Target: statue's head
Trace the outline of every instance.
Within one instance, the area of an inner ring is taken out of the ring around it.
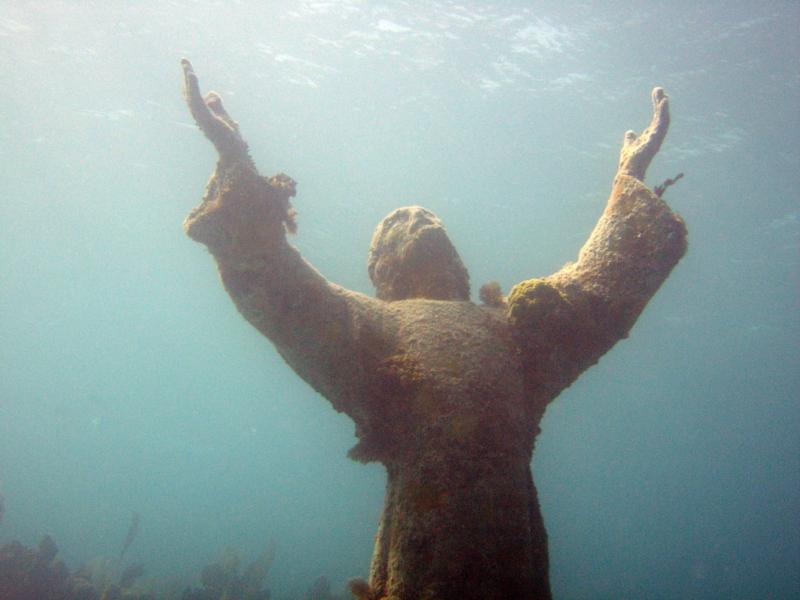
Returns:
[[[377,298],[389,301],[418,298],[465,301],[469,299],[469,275],[458,254],[450,241],[440,220],[431,212],[421,207],[413,206],[396,209],[381,221],[374,233],[370,248],[368,262],[369,275],[376,288]]]

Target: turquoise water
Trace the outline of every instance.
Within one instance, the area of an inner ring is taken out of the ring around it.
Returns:
[[[556,599],[791,598],[800,596],[800,368],[800,157],[799,4],[792,2],[675,3],[447,2],[5,2],[0,5],[0,166],[4,188],[0,200],[0,488],[7,502],[0,543],[18,539],[29,545],[51,533],[69,567],[119,552],[133,510],[141,515],[139,535],[125,555],[155,577],[179,576],[189,583],[228,546],[253,559],[274,539],[278,553],[267,581],[275,599],[299,598],[320,574],[340,589],[349,576],[366,576],[385,483],[382,466],[353,464],[344,455],[354,442],[352,425],[292,373],[269,344],[238,315],[219,283],[211,257],[182,233],[182,217],[198,201],[216,157],[182,105],[179,58],[190,57],[204,87],[221,92],[264,175],[284,171],[299,181],[297,246],[331,281],[371,294],[365,259],[373,227],[391,208],[420,203],[440,215],[471,274],[474,300],[483,281],[498,280],[506,291],[519,280],[551,273],[574,258],[606,202],[624,130],[644,128],[650,117],[649,91],[659,84],[671,95],[673,124],[647,179],[653,185],[684,171],[685,177],[664,195],[689,226],[690,250],[626,339],[549,407],[532,463],[550,539],[552,584]]]

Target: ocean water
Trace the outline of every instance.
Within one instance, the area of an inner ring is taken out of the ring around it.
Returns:
[[[72,570],[97,557],[118,555],[134,510],[141,524],[125,560],[143,562],[148,576],[197,585],[200,570],[230,547],[246,562],[274,541],[277,554],[266,582],[276,600],[300,598],[320,574],[339,590],[350,576],[366,576],[386,478],[381,465],[358,465],[344,456],[355,441],[352,424],[292,373],[269,344],[239,316],[222,288],[209,253],[183,235],[181,219],[199,201],[216,155],[193,124],[181,99],[180,57],[191,58],[203,88],[220,92],[264,175],[284,171],[298,181],[296,246],[326,277],[351,289],[371,293],[365,258],[374,225],[397,205],[422,204],[440,215],[471,274],[474,300],[481,283],[496,279],[506,291],[519,280],[550,274],[575,256],[605,205],[624,130],[642,130],[650,118],[649,90],[662,85],[671,97],[672,128],[647,177],[653,186],[681,171],[686,176],[664,196],[688,223],[690,250],[625,339],[548,408],[532,465],[549,534],[553,592],[556,599],[787,599],[800,597],[800,107],[800,5],[796,2],[522,2],[210,1],[76,2],[44,0],[0,3],[0,400],[0,491],[6,497],[0,544],[17,539],[30,546],[49,533]]]

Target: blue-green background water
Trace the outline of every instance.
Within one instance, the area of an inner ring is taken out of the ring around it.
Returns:
[[[179,58],[190,57],[205,88],[220,91],[264,174],[284,171],[299,181],[297,246],[329,279],[371,294],[364,261],[373,226],[396,205],[419,203],[440,214],[472,275],[473,289],[494,278],[507,290],[519,280],[548,274],[574,258],[606,202],[624,130],[648,124],[650,88],[662,84],[672,98],[673,127],[647,178],[653,185],[683,170],[686,177],[665,196],[689,223],[690,250],[626,339],[549,407],[533,464],[549,536],[555,598],[800,598],[800,302],[800,69],[800,5],[796,2],[398,2],[329,1],[195,2],[0,2],[0,86],[0,484],[7,506],[0,543],[18,539],[30,545],[49,532],[72,568],[96,556],[118,554],[132,511],[141,513],[141,530],[126,559],[144,562],[150,575],[194,577],[228,545],[253,558],[273,539],[278,552],[267,582],[277,599],[298,597],[322,573],[340,588],[348,577],[367,573],[385,480],[381,466],[353,464],[344,455],[354,441],[351,423],[301,382],[232,307],[205,249],[184,237],[180,221],[199,199],[216,157],[181,104]]]

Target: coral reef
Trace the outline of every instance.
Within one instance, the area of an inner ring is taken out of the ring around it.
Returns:
[[[0,547],[0,598],[7,600],[70,600],[73,589],[73,584],[68,570],[62,561],[55,559],[58,551],[53,539],[46,535],[35,550],[27,548],[17,541]]]
[[[497,308],[504,307],[506,304],[506,300],[503,295],[501,287],[499,283],[495,281],[490,281],[481,286],[479,290],[479,298],[486,306]]]
[[[382,461],[388,476],[384,508],[376,538],[369,581],[352,580],[350,592],[361,600],[549,600],[550,594],[547,537],[529,464],[544,408],[567,386],[629,332],[640,313],[686,250],[686,231],[682,221],[642,180],[665,138],[670,120],[668,98],[661,87],[652,91],[653,116],[642,135],[626,132],[608,204],[575,262],[546,278],[533,279],[514,286],[505,305],[498,285],[482,289],[483,306],[469,302],[469,275],[437,216],[418,206],[395,210],[376,227],[367,263],[377,298],[349,291],[324,279],[287,240],[288,199],[296,188],[282,188],[258,173],[237,125],[224,110],[217,94],[201,97],[196,75],[188,61],[183,61],[186,102],[199,127],[216,147],[220,157],[201,204],[192,210],[183,224],[189,236],[209,247],[224,285],[242,316],[274,343],[283,360],[336,408],[352,417],[360,442],[350,453],[355,459]]]
[[[353,578],[348,581],[348,589],[356,600],[372,600],[373,594],[368,582],[361,578]]]
[[[353,597],[349,593],[345,592],[338,594],[334,594],[331,590],[331,586],[329,580],[324,576],[319,576],[303,596],[303,600],[347,600]]]
[[[34,550],[16,541],[0,546],[0,600],[271,600],[271,594],[264,584],[275,557],[275,542],[268,544],[262,553],[243,568],[238,552],[228,547],[216,561],[204,567],[200,574],[200,587],[187,586],[179,576],[160,581],[152,579],[140,587],[136,582],[144,575],[145,569],[143,563],[133,563],[122,569],[116,558],[98,557],[86,563],[72,573],[58,557],[58,549],[51,536],[45,536]],[[327,578],[323,576],[316,579],[303,596],[303,600],[344,600],[351,597],[349,592],[334,593]],[[122,548],[129,546],[140,521],[135,512]]]
[[[119,579],[119,586],[124,589],[132,587],[136,580],[144,575],[145,570],[143,564],[139,563],[133,563],[124,569]]]
[[[106,577],[92,576],[91,570],[85,567],[71,575],[65,564],[56,558],[58,550],[51,537],[45,536],[34,551],[15,541],[0,547],[0,597],[4,600],[155,600],[154,595],[133,589],[134,582],[143,572],[141,565],[129,567],[117,583],[113,583]]]
[[[175,597],[174,593],[161,594],[136,588],[135,582],[144,574],[144,566],[134,562],[119,574],[114,559],[95,559],[71,574],[65,564],[56,558],[58,550],[51,537],[45,536],[34,551],[15,541],[0,547],[0,600],[158,600]],[[275,555],[275,547],[273,543],[261,555],[241,570],[239,557],[234,550],[226,550],[218,561],[202,569],[200,588],[185,588],[178,597],[182,600],[270,600],[270,592],[263,585]],[[325,578],[320,578],[307,593],[309,600],[339,600],[330,591],[330,586]]]
[[[145,589],[137,587],[136,581],[143,576],[145,569],[141,563],[132,563],[121,571],[119,561],[113,558],[99,557],[87,562],[72,574],[62,561],[57,559],[58,549],[51,536],[44,536],[36,549],[28,548],[16,541],[0,546],[0,600],[271,600],[271,594],[264,584],[275,557],[276,545],[271,542],[258,557],[242,569],[239,556],[235,550],[227,548],[217,561],[204,567],[200,574],[201,588],[186,587],[177,577],[163,581],[157,586],[153,579]],[[304,595],[304,600],[344,600],[351,595],[344,592],[337,594],[333,593],[328,579],[323,576],[316,579]],[[130,532],[138,528],[138,516],[135,512],[123,549],[135,535]]]
[[[264,553],[246,567],[244,571],[240,572],[240,560],[237,553],[230,548],[226,550],[218,561],[203,568],[201,575],[202,588],[197,589],[188,588],[182,595],[182,600],[270,600],[270,592],[263,587],[264,580],[274,559],[275,551],[275,545],[271,544]]]
[[[144,565],[140,563],[132,563],[120,572],[119,563],[112,558],[98,557],[88,562],[74,573],[73,580],[83,590],[81,598],[92,598],[96,597],[100,600],[154,600],[154,594],[150,591],[139,589],[135,582],[145,574]]]
[[[133,542],[138,534],[140,518],[138,512],[133,512],[127,533],[120,552],[119,561],[121,562],[127,550]]]

